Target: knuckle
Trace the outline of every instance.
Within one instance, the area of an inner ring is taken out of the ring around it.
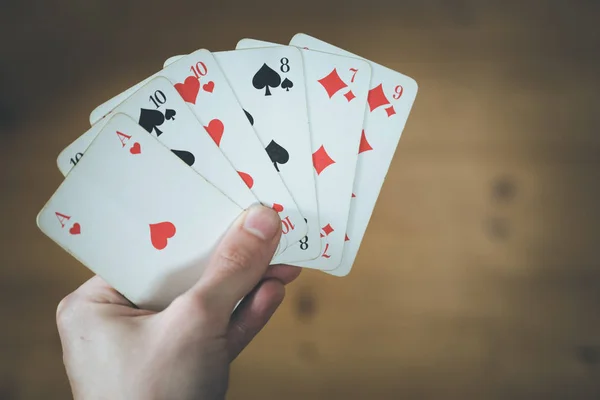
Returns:
[[[196,291],[198,292],[188,293],[179,297],[174,300],[169,308],[169,318],[179,322],[175,325],[182,326],[193,326],[200,324],[205,330],[207,326],[212,326],[215,318],[217,318],[210,296],[207,295],[205,291]],[[180,322],[185,322],[183,325]]]
[[[73,310],[75,309],[76,295],[72,293],[63,298],[59,303],[57,307],[56,314],[56,322],[59,330],[64,330],[69,324],[72,319]]]
[[[241,342],[240,338],[246,338],[250,333],[250,329],[248,325],[248,324],[243,321],[237,321],[233,324],[232,324],[231,329],[235,334],[231,336],[238,338],[238,342]]]
[[[204,316],[208,311],[207,302],[204,296],[200,293],[193,293],[176,298],[173,302],[170,307],[173,311],[174,318],[187,319],[190,315],[200,316]]]

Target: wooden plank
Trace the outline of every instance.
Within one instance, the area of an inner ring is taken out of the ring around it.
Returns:
[[[600,175],[598,47],[600,36],[597,20],[600,3],[585,1],[436,1],[370,2],[368,8],[356,0],[286,4],[263,1],[238,4],[172,4],[171,17],[165,21],[163,2],[147,1],[143,20],[134,18],[136,5],[63,1],[49,3],[10,2],[0,15],[3,60],[0,64],[0,138],[1,196],[0,311],[4,321],[0,336],[0,399],[69,398],[69,385],[63,370],[54,314],[57,302],[91,274],[39,232],[32,221],[62,179],[54,165],[58,152],[87,128],[87,116],[96,105],[158,69],[167,57],[205,47],[216,50],[230,49],[242,35],[284,42],[296,31],[306,31],[417,78],[421,90],[352,274],[342,280],[307,270],[289,289],[285,303],[269,325],[233,365],[230,399],[301,399],[442,399],[597,399],[600,395],[599,255],[596,242],[600,234],[598,179]],[[263,12],[274,8],[282,15]]]

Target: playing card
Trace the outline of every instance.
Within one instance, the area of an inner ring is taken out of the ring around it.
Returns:
[[[177,61],[183,57],[186,57],[183,55],[177,55],[172,57],[171,57],[166,60],[163,65],[164,68],[168,67],[168,66]]]
[[[301,55],[297,48],[285,46],[278,47],[220,52],[213,54],[244,110],[251,115],[256,133],[264,145],[274,167],[280,174],[308,223],[308,233],[298,246],[291,246],[277,259],[281,262],[292,262],[313,259],[320,255],[320,249],[318,217],[318,206],[316,198],[316,190],[312,168],[312,157],[303,67]]]
[[[187,56],[180,57],[173,63],[153,76],[162,76],[169,79],[188,106],[204,126],[207,132],[256,197],[262,204],[277,210],[282,220],[282,230],[289,243],[296,243],[307,234],[307,226],[298,206],[274,167],[263,145],[251,125],[252,116],[244,111],[211,53],[206,50],[199,50]],[[95,122],[116,107],[152,78],[152,76],[98,107],[92,113],[90,121]]]
[[[115,109],[113,113],[123,113],[135,119],[144,130],[154,136],[187,164],[220,190],[242,208],[246,208],[258,201],[237,173],[199,122],[170,82],[166,78],[156,77],[149,81],[135,92]],[[60,154],[58,163],[61,169],[67,172],[73,165],[72,160],[76,160],[79,154],[83,154],[94,138],[94,133],[98,133],[107,120],[103,120],[98,123],[100,127],[94,127],[70,145]]]
[[[418,90],[417,83],[411,78],[371,61],[367,60],[371,65],[372,73],[365,126],[360,143],[353,194],[347,231],[347,240],[345,244],[341,265],[336,269],[328,272],[337,276],[347,275],[351,269],[367,227],[382,186]],[[303,48],[354,57],[358,56],[305,34],[296,34],[289,44]]]
[[[226,230],[243,210],[151,136],[135,121],[122,114],[116,114],[105,124],[78,163],[38,215],[38,225],[44,233],[139,307],[146,309],[161,310],[175,298],[190,288],[200,278],[212,250]]]
[[[357,58],[301,49],[304,64],[312,147],[313,169],[315,175],[321,232],[322,252],[321,256],[314,260],[301,263],[304,267],[333,270],[341,263],[351,199],[360,139],[363,126],[371,75],[370,63]],[[252,48],[276,45],[272,43],[249,39],[242,39],[235,48]]]

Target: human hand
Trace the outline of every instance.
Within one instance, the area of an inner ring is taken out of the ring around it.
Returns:
[[[299,268],[283,265],[267,267],[275,251],[281,232],[281,221],[274,211],[261,206],[256,206],[243,213],[228,231],[216,249],[205,272],[193,288],[173,301],[167,309],[159,313],[135,308],[130,302],[100,278],[95,276],[60,302],[57,311],[57,323],[62,344],[64,362],[75,399],[147,399],[181,400],[186,399],[223,399],[227,390],[230,363],[249,343],[268,321],[283,300],[285,293],[284,285],[294,280],[301,273]],[[246,296],[235,312],[231,313],[238,301]]]

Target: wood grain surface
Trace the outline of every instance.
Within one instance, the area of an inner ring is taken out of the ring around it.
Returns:
[[[229,399],[600,399],[600,254],[599,250],[600,110],[600,2],[579,0],[487,0],[255,1],[251,2],[4,0],[0,6],[0,152],[1,211],[0,238],[0,400],[70,398],[53,314],[60,299],[90,277],[90,273],[40,232],[35,225],[35,216],[62,180],[55,163],[59,151],[87,129],[89,112],[97,105],[159,69],[166,58],[205,47],[213,51],[231,49],[242,36],[286,43],[295,32],[306,32],[414,77],[421,88],[352,274],[342,279],[307,270],[288,290],[286,301],[268,326],[234,364]]]

